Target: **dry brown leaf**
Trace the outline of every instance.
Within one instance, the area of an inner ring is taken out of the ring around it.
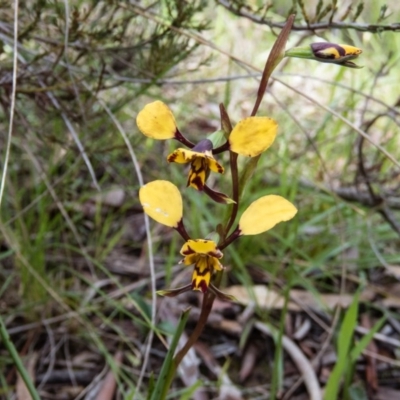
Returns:
[[[291,299],[300,304],[315,309],[325,309],[332,310],[339,306],[343,308],[348,308],[352,303],[354,298],[354,294],[320,294],[317,298],[310,292],[299,290],[291,290],[290,295]],[[372,291],[368,290],[364,290],[360,296],[360,301],[370,301],[376,294]]]
[[[220,367],[213,354],[208,346],[201,342],[197,342],[195,345],[196,352],[201,356],[204,362],[212,373],[217,377],[220,383],[219,388],[219,393],[218,400],[243,400],[243,398],[240,389],[236,388],[236,387],[230,379],[226,372]]]
[[[240,382],[244,382],[246,380],[253,370],[256,362],[257,360],[257,355],[259,354],[259,350],[254,344],[250,344],[246,349],[243,355],[239,375]]]
[[[376,395],[375,399],[378,400],[396,400],[400,399],[400,390],[391,389],[391,388],[380,387],[377,392]]]
[[[288,353],[304,379],[304,383],[307,389],[309,396],[309,400],[322,400],[322,394],[321,390],[316,374],[312,365],[310,361],[306,358],[304,354],[296,344],[295,342],[294,342],[285,335],[282,335],[282,345],[286,352]],[[266,324],[259,322],[255,322],[255,327],[262,332],[272,337],[274,336],[270,329]]]
[[[98,394],[95,400],[111,400],[113,399],[116,386],[115,371],[110,370],[105,377],[102,384]],[[123,358],[123,351],[118,351],[114,356],[114,361],[117,368],[121,365]]]
[[[96,202],[96,201],[100,201],[102,204],[110,207],[114,207],[116,208],[122,206],[124,202],[126,196],[125,191],[121,188],[116,187],[109,190],[96,195],[92,200]]]
[[[385,289],[385,294],[387,294],[387,297],[381,300],[379,303],[387,308],[400,308],[400,295],[399,297],[400,289],[400,283],[395,282],[397,283],[393,284],[387,285],[383,288]]]
[[[327,309],[331,310],[338,306],[346,308],[352,303],[354,297],[353,294],[320,294],[317,299],[311,292],[294,289],[290,291],[291,301],[288,302],[288,309],[292,311],[300,311],[304,307],[308,307],[314,309]],[[285,302],[285,298],[275,291],[263,285],[255,285],[249,289],[240,285],[236,285],[225,289],[225,292],[233,296],[242,304],[246,306],[254,302],[261,308],[272,309],[283,309]],[[361,301],[367,301],[372,299],[375,294],[371,291],[366,290],[361,295]]]
[[[266,286],[262,285],[254,285],[249,291],[246,287],[239,285],[235,285],[225,289],[224,292],[235,297],[238,302],[246,306],[254,302],[256,302],[261,308],[274,309],[280,309],[284,307],[285,301],[284,297],[283,297],[276,292]]]
[[[385,268],[385,273],[394,277],[398,279],[400,279],[400,266],[388,265]]]
[[[376,392],[378,388],[378,380],[377,367],[376,358],[372,357],[367,354],[364,354],[366,360],[366,364],[365,371],[366,382],[369,388],[374,392]],[[364,328],[371,329],[373,325],[370,319],[370,316],[365,313],[361,315],[361,324]],[[367,348],[368,352],[377,354],[378,350],[377,346],[374,340],[372,340],[368,343]]]
[[[17,377],[16,388],[17,400],[31,400],[32,398],[29,391],[26,386],[24,381],[18,372]],[[35,382],[35,368],[38,357],[38,352],[33,352],[35,353],[30,354],[25,358],[24,363],[28,374],[32,382]]]

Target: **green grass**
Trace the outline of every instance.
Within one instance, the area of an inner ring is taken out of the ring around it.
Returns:
[[[67,334],[76,340],[71,352],[77,355],[82,347],[88,349],[114,370],[122,398],[132,398],[140,375],[142,345],[151,329],[155,331],[154,352],[166,352],[159,338],[166,332],[151,323],[151,291],[145,234],[142,223],[131,219],[142,211],[137,196],[139,181],[123,138],[97,98],[96,87],[86,68],[97,68],[96,60],[70,70],[78,88],[80,106],[74,97],[62,104],[82,142],[102,191],[123,188],[126,198],[120,207],[112,207],[98,200],[95,184],[60,114],[39,89],[30,97],[17,96],[16,120],[0,220],[0,294],[2,319],[9,330],[35,321],[42,330],[41,321],[60,317]],[[382,269],[381,257],[389,265],[399,265],[398,235],[374,208],[341,199],[335,192],[338,188],[357,185],[364,189],[362,177],[357,173],[359,136],[351,127],[318,105],[329,107],[365,131],[396,159],[400,160],[398,97],[400,36],[395,32],[384,32],[379,35],[348,31],[323,32],[323,39],[339,42],[350,41],[364,50],[358,62],[365,67],[360,70],[346,70],[333,65],[292,59],[275,76],[287,84],[289,88],[275,81],[266,95],[259,113],[275,118],[279,124],[279,134],[275,143],[262,157],[252,178],[246,185],[239,214],[254,200],[266,194],[278,194],[291,200],[300,209],[295,219],[259,236],[241,238],[225,251],[223,262],[229,266],[229,274],[224,277],[225,285],[242,284],[250,289],[263,276],[262,283],[279,290],[288,298],[291,288],[301,288],[319,295],[326,293],[355,293],[362,283],[374,285],[371,272]],[[151,99],[161,99],[172,107],[181,131],[193,141],[219,128],[218,102],[223,101],[234,123],[249,115],[255,99],[258,80],[251,78],[227,82],[153,85],[128,83],[121,87],[102,90],[99,95],[125,130],[139,163],[145,183],[158,178],[172,180],[183,192],[185,225],[192,238],[206,237],[225,217],[224,206],[216,204],[186,186],[187,170],[179,164],[167,165],[166,157],[178,143],[153,141],[142,136],[134,123],[137,112]],[[241,18],[231,17],[219,6],[213,15],[212,28],[204,34],[222,49],[261,69],[274,39],[270,30]],[[342,381],[348,399],[355,379],[354,365],[372,337],[367,335],[357,343],[353,334],[358,306],[375,308],[373,304],[360,305],[356,299],[335,327],[338,360],[329,381],[327,398],[336,398]],[[174,80],[193,80],[246,74],[246,70],[225,55],[201,43],[195,44],[191,58],[182,62],[169,76]],[[177,234],[151,223],[157,272],[163,274],[156,288],[171,287],[178,273],[176,266],[183,241]],[[362,146],[365,163],[375,191],[397,197],[399,169],[372,144],[365,141]],[[18,358],[11,358],[2,344],[0,351],[0,398],[8,398],[15,389],[7,377]],[[265,381],[275,394],[282,388],[284,351],[275,352],[275,362]],[[288,311],[284,309],[280,314],[257,309],[256,318],[275,325],[283,335]],[[211,184],[230,195],[228,177],[209,176]],[[318,39],[315,35],[304,39],[295,31],[290,37],[290,45],[310,43]],[[11,337],[21,351],[28,339],[28,329]],[[122,368],[116,366],[113,356],[118,349],[123,349],[125,356]],[[1,132],[7,132],[8,110],[6,106],[1,112]],[[387,309],[374,308],[377,330]],[[161,63],[153,66],[157,76],[163,77],[169,69]],[[160,368],[162,356],[152,354],[150,366]],[[376,21],[379,10],[367,9],[368,21]],[[127,270],[119,270],[118,261],[125,256],[129,260]],[[289,87],[297,89],[315,99],[317,104],[313,104]],[[58,89],[56,98],[65,99],[70,92]],[[146,384],[136,390],[146,399]],[[353,365],[346,369],[342,365],[349,356]],[[217,158],[226,166],[229,159],[224,155]],[[138,286],[124,293],[123,289],[136,282]],[[394,11],[389,22],[398,20],[398,11]],[[392,209],[393,217],[399,221],[399,210]],[[1,53],[10,61],[10,48]],[[232,375],[233,364],[227,363],[227,373]],[[180,285],[191,275],[180,275]],[[206,8],[201,15],[208,17],[212,10]],[[5,133],[1,137],[1,148],[5,148]],[[166,38],[162,45],[166,48],[172,43]],[[89,92],[81,83],[91,83]],[[176,63],[183,57],[173,53]],[[51,328],[59,339],[55,324]],[[216,389],[216,382],[206,383]],[[33,83],[23,82],[25,88]]]

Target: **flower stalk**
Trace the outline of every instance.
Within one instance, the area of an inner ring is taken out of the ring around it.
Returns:
[[[312,44],[306,48],[295,48],[285,52],[286,43],[294,20],[294,14],[288,20],[273,46],[264,68],[253,109],[250,116],[233,125],[223,104],[220,104],[221,129],[196,143],[191,143],[178,128],[174,115],[167,105],[159,101],[148,104],[140,111],[137,117],[138,128],[145,136],[158,140],[175,139],[188,148],[178,148],[167,157],[168,163],[189,164],[189,174],[187,180],[188,190],[195,190],[199,195],[206,194],[210,199],[227,207],[227,215],[224,222],[217,223],[212,233],[205,238],[193,238],[185,228],[183,200],[180,191],[171,181],[157,180],[144,185],[139,192],[139,198],[145,213],[158,222],[177,231],[184,240],[180,253],[183,257],[180,264],[187,267],[193,266],[191,281],[178,288],[162,289],[157,292],[159,295],[173,297],[190,290],[199,291],[203,297],[200,315],[195,327],[185,344],[174,356],[164,379],[163,400],[166,395],[181,361],[200,336],[208,320],[215,298],[230,302],[235,299],[219,289],[224,271],[223,260],[223,250],[242,236],[262,234],[282,222],[288,221],[296,215],[297,209],[291,202],[278,195],[266,195],[252,202],[238,218],[244,186],[254,171],[261,155],[273,145],[278,131],[278,123],[270,117],[257,115],[261,102],[266,91],[271,74],[284,57],[297,57],[335,63],[346,67],[357,68],[351,61],[361,53],[359,49],[346,45],[322,44]],[[223,158],[218,155],[228,151],[231,180],[231,198],[215,189],[208,186],[207,181],[210,173],[221,175],[225,173]],[[243,170],[239,172],[238,161],[239,156],[250,158]]]

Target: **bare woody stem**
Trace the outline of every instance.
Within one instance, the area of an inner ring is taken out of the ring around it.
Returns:
[[[334,21],[330,19],[327,21],[320,21],[308,24],[294,24],[292,30],[297,31],[306,31],[315,32],[316,30],[351,29],[362,32],[379,33],[386,31],[391,31],[398,32],[400,29],[400,23],[396,22],[391,24],[376,24],[358,23],[354,21],[350,22],[340,21]],[[284,24],[280,22],[276,22],[271,19],[267,19],[263,16],[259,16],[249,12],[244,8],[238,8],[228,1],[226,0],[218,0],[218,3],[225,7],[235,15],[244,17],[258,24],[266,25],[272,28],[282,28]]]

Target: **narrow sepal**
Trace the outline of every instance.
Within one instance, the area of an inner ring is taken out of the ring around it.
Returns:
[[[217,298],[223,301],[237,302],[237,299],[232,295],[230,295],[220,290],[211,283],[210,284],[208,289],[215,294]]]
[[[190,290],[192,289],[192,283],[188,284],[179,288],[173,289],[166,289],[158,290],[156,293],[159,295],[169,297],[174,297],[180,294]]]
[[[206,185],[204,185],[203,190],[211,199],[218,203],[223,204],[234,204],[235,202],[234,200],[230,198],[226,195],[220,192],[216,191],[212,189]]]

